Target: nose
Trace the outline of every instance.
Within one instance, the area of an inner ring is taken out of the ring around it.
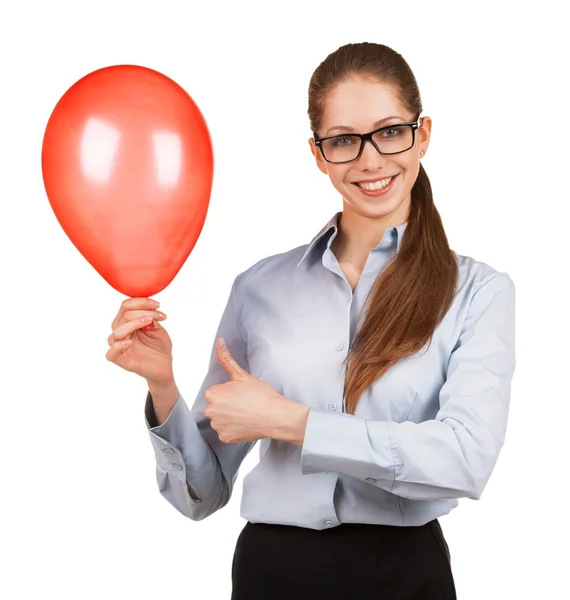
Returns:
[[[378,170],[386,164],[386,157],[378,152],[370,140],[366,140],[360,157],[358,161],[359,166],[362,170],[366,170],[374,172]]]

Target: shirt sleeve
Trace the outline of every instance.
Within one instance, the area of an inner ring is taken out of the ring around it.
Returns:
[[[367,420],[350,414],[334,414],[310,408],[301,457],[302,474],[322,472],[340,472],[368,482],[387,491],[412,500],[427,500],[461,498],[479,499],[492,472],[505,439],[510,398],[511,382],[515,367],[515,286],[508,274],[495,272],[484,280],[472,297],[458,341],[450,357],[446,380],[439,393],[440,408],[434,419],[418,423]]]
[[[203,415],[207,403],[203,395],[209,387],[229,381],[230,377],[217,359],[215,352],[215,340],[223,336],[230,352],[240,366],[249,373],[246,345],[239,331],[234,298],[238,276],[232,285],[229,297],[218,327],[210,356],[209,368],[190,410],[181,394],[165,422],[157,426],[150,392],[146,393],[145,420],[155,455],[156,465],[156,478],[161,495],[183,515],[193,520],[202,520],[227,504],[230,498],[240,465],[256,442],[225,443],[220,441],[217,432],[210,426],[210,420]],[[195,491],[197,499],[191,498],[187,484]]]

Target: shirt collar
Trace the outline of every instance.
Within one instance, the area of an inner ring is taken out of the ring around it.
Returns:
[[[332,229],[334,230],[334,235],[330,237],[327,246],[328,248],[332,241],[332,239],[338,231],[338,224],[342,211],[336,213],[311,241],[297,266],[300,266],[308,255],[323,237]],[[403,223],[390,228],[386,230],[382,239],[376,248],[379,248],[386,245],[386,240],[389,236],[396,235],[396,252],[398,252],[400,247],[402,238],[408,222],[407,221]]]

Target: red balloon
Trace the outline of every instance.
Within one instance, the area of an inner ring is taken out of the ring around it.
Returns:
[[[76,82],[59,100],[47,123],[42,146],[42,173],[47,196],[58,221],[76,248],[108,283],[119,292],[132,297],[151,296],[163,290],[175,277],[195,246],[204,224],[209,204],[213,175],[213,156],[210,136],[202,113],[186,91],[165,75],[144,67],[120,64],[95,71]]]

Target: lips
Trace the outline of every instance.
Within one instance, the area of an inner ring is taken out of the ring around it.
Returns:
[[[391,190],[393,189],[398,176],[398,174],[390,179],[388,184],[382,187],[370,189],[366,189],[355,182],[353,184],[358,188],[359,194],[371,198],[379,198],[390,193]],[[384,181],[383,179],[378,181]]]
[[[397,174],[395,175],[377,179],[357,182],[352,182],[363,191],[372,192],[377,192],[387,188],[391,185],[397,176]]]
[[[390,179],[396,176],[397,175],[385,175],[387,176],[371,179],[362,180],[354,182],[352,183],[358,184],[356,185],[363,183],[373,183],[384,180],[385,179]]]
[[[359,187],[370,192],[373,192],[377,190],[381,190],[388,186],[394,177],[387,177],[384,179],[378,179],[377,181],[369,182],[368,181],[364,182],[363,181],[356,184]]]

